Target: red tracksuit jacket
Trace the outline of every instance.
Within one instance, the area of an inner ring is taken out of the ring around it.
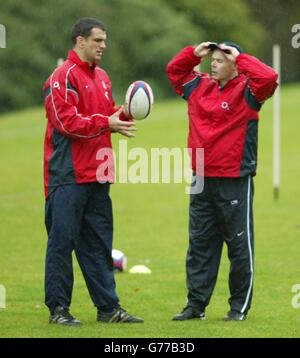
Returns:
[[[95,158],[100,148],[112,148],[110,131],[108,125],[108,119],[116,110],[112,95],[110,79],[104,70],[95,65],[91,69],[87,62],[82,62],[74,50],[70,50],[67,61],[57,68],[46,82],[44,89],[47,124],[44,147],[44,180],[46,197],[60,184],[97,182],[96,171],[101,162]],[[114,179],[112,174],[110,181]],[[113,167],[110,172],[113,173]]]
[[[173,58],[167,67],[167,73],[172,84],[178,94],[188,101],[189,129],[188,147],[192,149],[192,169],[196,171],[196,162],[195,149],[204,147],[204,175],[210,177],[242,177],[250,174],[255,176],[257,161],[257,145],[258,113],[263,102],[274,93],[277,86],[277,75],[274,70],[254,57],[247,54],[239,54],[236,60],[239,75],[227,83],[225,87],[221,89],[218,82],[208,75],[194,71],[194,67],[201,62],[201,58],[194,56],[194,47],[187,47]]]

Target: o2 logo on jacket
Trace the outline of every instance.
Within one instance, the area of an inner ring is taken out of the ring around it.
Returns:
[[[230,108],[228,102],[225,102],[225,101],[221,103],[221,108],[224,110],[230,110]]]
[[[297,49],[300,48],[300,24],[297,24],[293,25],[291,32],[295,33],[297,34],[293,36],[291,43],[293,48]]]
[[[58,81],[55,81],[53,85],[53,88],[60,90],[60,85]]]

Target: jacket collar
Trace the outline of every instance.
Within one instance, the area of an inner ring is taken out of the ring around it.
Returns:
[[[225,89],[225,88],[229,88],[236,85],[237,83],[241,82],[242,78],[242,76],[243,75],[239,74],[227,82],[225,86],[222,87],[218,81],[217,81],[219,88],[221,91]]]
[[[75,50],[73,49],[69,51],[68,55],[68,59],[80,67],[88,74],[91,76],[93,75],[95,67],[97,66],[96,62],[95,64],[94,62],[92,66],[89,65],[89,63],[81,60]]]

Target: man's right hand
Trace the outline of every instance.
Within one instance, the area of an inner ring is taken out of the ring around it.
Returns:
[[[119,110],[109,117],[109,127],[112,133],[113,132],[117,132],[124,136],[129,137],[135,137],[134,133],[136,130],[135,126],[135,122],[131,121],[127,122],[128,121],[122,121],[119,119],[119,115],[121,114],[123,110],[123,106],[122,106],[118,109]]]
[[[195,46],[194,48],[194,52],[195,56],[203,58],[207,56],[212,52],[210,48],[208,46],[212,43],[208,41]]]

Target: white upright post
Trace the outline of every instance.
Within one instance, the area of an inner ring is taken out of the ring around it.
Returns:
[[[62,58],[58,58],[57,63],[57,67],[58,67],[64,63],[64,59]]]
[[[281,80],[280,76],[281,68],[281,60],[280,45],[273,45],[273,66],[274,70],[278,73],[278,87],[274,95],[273,100],[273,179],[274,197],[275,201],[279,199],[280,179],[280,107],[281,109],[280,102],[280,84]]]
[[[6,308],[6,290],[4,286],[0,284],[0,309],[2,309]]]
[[[6,48],[6,29],[4,25],[0,24],[0,48]]]

